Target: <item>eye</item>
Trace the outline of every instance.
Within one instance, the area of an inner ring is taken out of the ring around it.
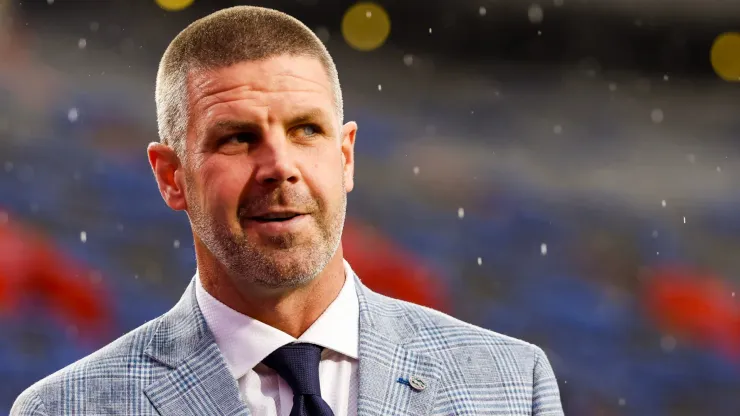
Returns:
[[[243,132],[245,133],[238,133],[227,136],[223,138],[222,143],[225,144],[249,144],[254,143],[257,139],[257,134],[252,133]]]
[[[296,131],[300,137],[311,137],[320,134],[321,130],[320,127],[314,124],[305,124],[307,125],[302,125],[297,128]]]

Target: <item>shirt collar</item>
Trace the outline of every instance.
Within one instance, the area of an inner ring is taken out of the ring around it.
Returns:
[[[196,299],[208,326],[211,331],[231,373],[236,379],[240,378],[278,348],[293,342],[303,342],[316,344],[354,359],[358,359],[359,323],[359,304],[355,289],[354,274],[345,259],[345,282],[337,297],[317,320],[297,339],[286,333],[238,312],[225,305],[213,297],[204,289],[196,271]]]

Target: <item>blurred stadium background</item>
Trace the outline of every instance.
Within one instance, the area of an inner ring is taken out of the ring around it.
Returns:
[[[740,2],[729,0],[493,0],[425,1],[265,0],[248,3],[276,8],[296,16],[314,29],[336,59],[344,91],[347,118],[359,121],[357,189],[351,194],[345,242],[347,257],[367,284],[381,292],[440,309],[464,320],[541,345],[554,363],[567,415],[740,415],[740,285],[740,82]],[[157,139],[153,94],[157,62],[169,41],[188,23],[215,10],[246,2],[227,0],[0,0],[0,380],[0,413],[7,413],[15,397],[27,386],[171,308],[193,275],[195,264],[186,216],[170,212],[161,200],[146,161],[145,144]]]

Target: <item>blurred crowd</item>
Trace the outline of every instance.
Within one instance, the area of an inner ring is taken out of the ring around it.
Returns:
[[[727,85],[626,71],[606,74],[591,60],[573,67],[486,64],[477,69],[389,47],[369,57],[347,48],[339,35],[327,29],[325,42],[337,61],[345,92],[346,116],[359,122],[357,188],[350,196],[348,222],[344,236],[346,256],[362,279],[374,290],[448,312],[466,321],[543,346],[556,369],[567,415],[737,415],[740,402],[740,308],[740,261],[734,257],[740,247],[737,183],[740,90]],[[159,196],[145,159],[145,144],[157,138],[152,94],[158,48],[132,59],[138,45],[134,40],[110,46],[111,33],[123,32],[83,16],[86,35],[28,27],[21,14],[10,13],[9,2],[0,2],[0,328],[1,413],[26,386],[164,312],[173,304],[194,273],[195,261],[186,217],[168,210]],[[167,33],[160,27],[148,33]]]

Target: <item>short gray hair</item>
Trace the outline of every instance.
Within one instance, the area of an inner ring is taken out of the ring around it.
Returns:
[[[172,147],[181,158],[185,157],[185,141],[189,118],[187,88],[188,75],[193,71],[218,69],[242,62],[258,61],[282,55],[305,56],[318,59],[326,70],[333,88],[335,107],[339,122],[343,122],[343,100],[336,67],[324,44],[308,27],[298,20],[284,13],[271,9],[252,6],[237,6],[218,11],[194,22],[178,34],[169,45],[160,61],[156,82],[155,97],[160,141]]]

